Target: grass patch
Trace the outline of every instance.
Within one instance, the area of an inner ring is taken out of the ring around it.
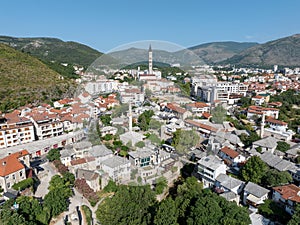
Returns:
[[[92,223],[92,213],[91,209],[87,206],[86,205],[82,205],[81,208],[85,216],[85,220],[87,225],[91,225]]]

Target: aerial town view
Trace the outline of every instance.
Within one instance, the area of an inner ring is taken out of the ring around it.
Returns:
[[[128,1],[115,0],[108,2],[90,0],[84,1],[17,1],[1,2],[0,31],[0,225],[231,225],[300,225],[300,2],[292,0],[288,2],[234,1]]]

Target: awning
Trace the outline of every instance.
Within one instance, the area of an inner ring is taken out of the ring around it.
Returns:
[[[250,193],[247,197],[247,201],[248,200],[256,204],[260,204],[262,200],[259,198],[258,198],[255,196],[251,194]]]

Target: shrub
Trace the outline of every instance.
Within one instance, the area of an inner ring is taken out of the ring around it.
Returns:
[[[24,180],[14,184],[12,187],[13,189],[18,190],[23,190],[29,187],[33,186],[34,182],[33,178],[28,178]]]

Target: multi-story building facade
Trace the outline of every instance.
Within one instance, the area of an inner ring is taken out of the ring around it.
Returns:
[[[34,129],[33,123],[28,119],[24,118],[20,118],[18,117],[16,121],[12,121],[8,120],[5,118],[0,118],[0,148],[6,148],[17,145],[31,142],[35,140]]]
[[[209,155],[209,156],[202,158],[197,162],[197,172],[200,176],[202,180],[204,188],[207,188],[212,186],[213,185],[214,185],[216,178],[221,174],[226,174],[226,172],[227,166],[217,157],[213,155]]]
[[[200,81],[192,83],[192,93],[191,93],[194,97],[199,98],[203,101],[212,103],[216,101],[217,100],[224,102],[228,102],[232,94],[245,96],[248,90],[248,86],[242,83],[224,82],[216,82],[213,80],[209,80],[209,82],[206,82]]]

